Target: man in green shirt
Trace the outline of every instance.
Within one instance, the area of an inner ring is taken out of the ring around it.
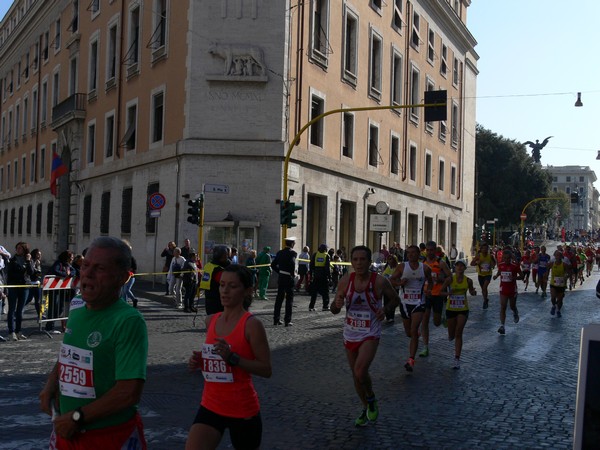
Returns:
[[[148,346],[146,324],[140,313],[119,297],[121,288],[128,280],[131,261],[131,250],[122,240],[112,237],[99,237],[91,243],[81,268],[80,287],[85,306],[71,311],[57,363],[48,378],[46,385],[40,394],[41,410],[53,416],[54,430],[51,440],[51,448],[62,449],[75,445],[79,448],[120,448],[124,442],[137,442],[136,448],[146,448],[141,419],[137,410],[145,381]],[[58,397],[61,410],[56,410]]]

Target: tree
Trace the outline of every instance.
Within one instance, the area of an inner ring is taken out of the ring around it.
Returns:
[[[476,167],[477,223],[480,224],[497,217],[499,227],[517,226],[520,221],[519,216],[524,206],[534,198],[551,197],[551,175],[533,162],[524,145],[516,141],[502,137],[478,124],[476,131]],[[555,213],[557,206],[547,201],[532,204],[526,211],[528,216],[527,223],[542,224]]]

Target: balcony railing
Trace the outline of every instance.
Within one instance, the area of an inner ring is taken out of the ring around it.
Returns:
[[[52,122],[53,128],[67,121],[78,118],[84,118],[86,112],[87,94],[75,93],[52,108]]]

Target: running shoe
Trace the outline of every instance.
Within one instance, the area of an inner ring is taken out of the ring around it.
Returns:
[[[547,298],[547,294],[546,291],[543,291],[541,297],[541,298],[545,299]]]
[[[18,337],[17,337],[16,333],[13,332],[9,334],[9,336],[10,340],[14,341],[18,341]]]
[[[560,310],[557,310],[556,313],[556,317],[558,318],[562,317],[562,314]]]
[[[487,299],[484,299],[483,305],[483,309],[488,309],[489,303],[489,299],[485,298]]]
[[[442,317],[442,325],[444,328],[448,328],[447,317],[445,313],[445,311]]]
[[[519,322],[520,318],[518,312],[518,310],[515,310],[514,313],[514,322],[517,323]]]
[[[524,291],[527,291],[527,285],[524,289]]]
[[[377,400],[373,399],[372,401],[368,401],[368,405],[366,413],[367,419],[372,422],[376,421],[379,413]]]
[[[556,311],[556,306],[553,305],[551,308],[550,314],[553,315],[555,315]]]
[[[420,357],[427,357],[429,356],[429,352],[428,347],[425,347],[419,354]]]
[[[19,340],[27,340],[27,336],[23,335],[25,334],[19,333],[17,336]]]
[[[405,365],[404,364],[405,369],[409,372],[413,372],[413,369],[415,362],[414,358],[410,357],[407,361]]]
[[[502,335],[505,335],[505,327],[502,325],[501,325],[498,330],[498,333]]]
[[[395,321],[395,319],[393,318],[389,318],[385,321],[389,324],[393,324]]]
[[[368,424],[369,420],[367,416],[367,411],[368,410],[364,409],[361,414],[355,421],[355,426],[358,427],[366,426]]]
[[[455,356],[454,361],[453,369],[456,370],[460,369],[460,360],[457,356],[456,358]]]

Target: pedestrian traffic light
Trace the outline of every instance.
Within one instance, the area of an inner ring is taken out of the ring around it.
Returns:
[[[302,206],[289,201],[284,201],[280,203],[280,225],[286,225],[289,229],[298,225],[293,221],[298,218],[294,213],[297,211],[302,209]]]
[[[576,192],[572,192],[571,195],[571,204],[575,204],[579,203],[579,194]]]
[[[431,90],[429,91],[425,91],[424,95],[425,103],[425,111],[424,116],[425,122],[440,121],[445,121],[447,118],[447,90]],[[426,106],[428,105],[436,105],[434,106]]]
[[[200,224],[200,208],[201,204],[200,199],[188,200],[188,206],[190,206],[187,211],[189,215],[187,221],[193,224],[198,225]]]

